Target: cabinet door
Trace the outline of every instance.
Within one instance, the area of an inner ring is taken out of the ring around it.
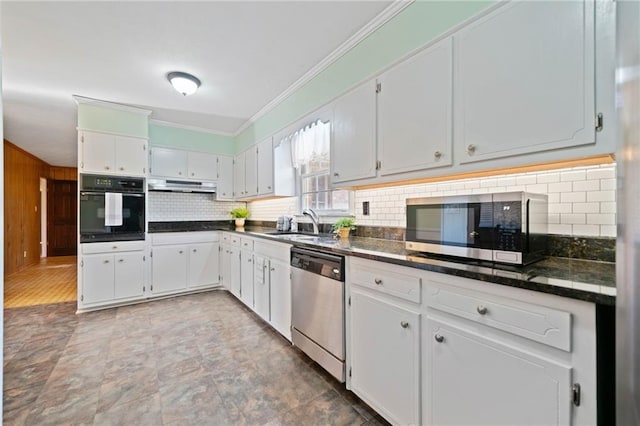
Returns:
[[[217,200],[233,200],[233,158],[229,156],[218,156],[217,161],[218,166],[217,177]]]
[[[594,64],[594,6],[592,1],[572,1],[568,2],[516,2],[510,3],[459,31],[454,37],[455,48],[454,77],[455,154],[461,163],[471,162],[587,144],[595,143]]]
[[[233,178],[234,198],[241,198],[246,196],[245,183],[245,153],[239,153],[234,159]]]
[[[229,245],[223,245],[222,247],[220,259],[221,283],[224,288],[230,291],[231,289],[231,254]]]
[[[229,276],[230,274],[229,284],[230,288],[229,289],[235,297],[240,298],[241,296],[241,274],[240,249],[231,247],[229,249],[229,255],[228,259],[229,263]]]
[[[85,305],[102,302],[112,301],[114,298],[114,256],[111,254],[98,255],[83,256],[82,261],[82,298],[81,303]]]
[[[448,38],[407,60],[380,76],[380,91],[378,95],[378,136],[381,166],[380,175],[387,175],[452,165],[452,39]]]
[[[291,282],[290,267],[288,263],[272,259],[269,262],[270,302],[270,321],[272,326],[285,337],[291,341]]]
[[[350,319],[351,323],[351,385],[354,392],[391,422],[395,424],[420,424],[420,395],[419,391],[420,375],[420,314],[411,311],[399,306],[365,294],[354,287],[351,291]]]
[[[216,180],[218,175],[217,166],[217,156],[218,155],[198,152],[188,152],[188,178],[198,180]]]
[[[269,194],[274,192],[274,154],[272,142],[272,138],[268,138],[258,144],[257,159],[257,174],[258,194],[261,195]]]
[[[467,424],[502,425],[570,425],[571,405],[571,368],[517,349],[514,345],[505,345],[480,335],[482,328],[474,326],[472,331],[466,331],[451,325],[428,318],[425,336],[425,349],[429,358],[425,365],[425,375],[427,382],[425,415],[427,419],[425,423],[438,425]]]
[[[117,172],[131,176],[144,176],[146,172],[148,159],[147,152],[147,142],[145,139],[120,136],[115,136],[116,168]]]
[[[143,252],[127,252],[114,255],[115,265],[115,272],[114,287],[115,299],[133,298],[142,297],[144,293],[143,289],[144,285],[144,266],[145,264]]]
[[[173,149],[153,147],[151,150],[151,175],[155,176],[181,178],[187,178],[187,152],[185,151]]]
[[[152,266],[152,290],[154,295],[166,293],[178,292],[187,288],[187,248],[183,245],[171,245],[169,246],[161,246],[153,247]]]
[[[108,134],[88,132],[81,132],[80,139],[82,150],[82,159],[81,170],[85,172],[112,173],[115,169],[115,136]]]
[[[191,244],[187,247],[188,251],[188,288],[194,288],[213,285],[219,282],[219,243],[198,243],[196,244]]]
[[[258,191],[258,173],[257,171],[258,167],[257,148],[255,146],[245,151],[245,196],[253,196],[257,195]]]
[[[269,274],[268,267],[269,269],[268,259],[258,255],[254,255],[254,311],[261,317],[267,321],[270,321],[270,291]]]
[[[375,82],[371,81],[364,84],[344,95],[335,101],[334,108],[333,136],[331,140],[331,183],[337,183],[360,179],[375,177],[376,173],[376,99]]]
[[[241,269],[240,273],[241,283],[241,301],[249,307],[253,309],[254,305],[254,277],[253,252],[250,250],[241,250]]]

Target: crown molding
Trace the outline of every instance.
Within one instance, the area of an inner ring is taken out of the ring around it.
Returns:
[[[261,117],[268,113],[303,86],[330,66],[370,35],[415,1],[416,0],[396,0],[358,31],[296,81],[279,95],[267,104],[251,117],[232,134],[234,137],[238,135]]]
[[[154,119],[149,119],[149,123],[165,127],[170,127],[183,129],[212,134],[222,136],[233,137],[234,135],[233,133],[213,130],[196,126],[187,125],[166,121]]]
[[[77,95],[71,95],[76,103],[77,104],[87,104],[123,111],[142,115],[149,116],[153,111],[145,109],[131,106],[123,104],[115,103],[97,99],[85,97]]]

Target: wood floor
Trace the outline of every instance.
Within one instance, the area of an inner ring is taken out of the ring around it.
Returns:
[[[42,259],[39,264],[31,266],[23,270],[5,277],[4,292],[4,308],[12,308],[77,301],[77,256],[61,256]]]

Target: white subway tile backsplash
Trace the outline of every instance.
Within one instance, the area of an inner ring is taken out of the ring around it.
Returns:
[[[605,165],[605,168],[593,169],[587,170],[586,173],[587,179],[591,180],[596,179],[594,180],[605,179],[611,179],[615,178],[615,166]]]
[[[582,181],[576,181],[572,182],[572,187],[573,191],[600,191],[600,180],[584,180]]]
[[[586,224],[586,215],[582,213],[564,213],[560,215],[560,220],[561,224]]]
[[[557,193],[568,192],[572,191],[572,186],[571,182],[562,182],[558,183],[552,183],[548,184],[548,192],[551,193]]]
[[[215,201],[215,195],[211,194],[189,193],[159,192],[149,192],[147,199],[148,209],[148,221],[191,221],[214,220],[223,220],[230,219],[229,211],[236,207],[245,205],[244,203],[220,201]]]
[[[601,202],[599,203],[600,209],[600,213],[616,213],[616,203],[614,202]]]
[[[572,233],[575,235],[585,236],[589,236],[593,237],[596,236],[600,236],[600,227],[597,225],[582,225],[574,224],[572,228]]]
[[[600,203],[597,203],[593,202],[595,203],[573,203],[573,213],[600,213]]]
[[[572,230],[572,225],[566,224],[549,224],[548,227],[548,231],[550,234],[565,235],[572,235],[573,229]]]
[[[601,179],[600,182],[600,190],[611,190],[615,191],[616,189],[616,179]]]
[[[542,174],[537,174],[537,182],[540,183],[555,183],[560,182],[560,173],[548,172],[550,173]]]
[[[586,170],[581,170],[571,169],[571,171],[561,172],[560,174],[560,178],[561,182],[572,181],[586,180]]]
[[[584,192],[568,192],[564,193],[561,193],[561,202],[564,203],[584,203],[586,200],[586,193]]]
[[[549,203],[548,206],[548,212],[551,213],[572,213],[573,211],[572,204],[570,203]]]
[[[548,185],[544,183],[539,183],[537,184],[532,184],[526,185],[526,190],[527,192],[536,193],[543,193],[543,194],[548,192]]]
[[[535,175],[524,175],[522,176],[517,176],[516,179],[516,185],[530,185],[535,184],[537,183],[537,179]]]
[[[614,225],[616,222],[616,215],[612,213],[608,213],[604,214],[587,214],[587,224],[604,225]]]
[[[616,237],[617,233],[617,226],[615,225],[600,225],[600,236],[605,237]]]
[[[615,191],[595,191],[587,193],[587,202],[610,202],[615,201]]]

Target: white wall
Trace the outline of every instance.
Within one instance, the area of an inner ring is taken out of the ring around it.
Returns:
[[[164,192],[149,192],[147,199],[148,203],[148,221],[192,221],[215,220],[230,220],[229,211],[236,207],[244,206],[246,203],[234,202],[216,201],[214,194],[190,193]]]

